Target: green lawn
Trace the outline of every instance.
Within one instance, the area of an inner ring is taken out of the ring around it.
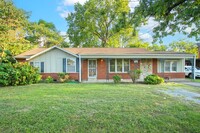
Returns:
[[[191,81],[196,82],[200,82],[200,78],[196,78],[195,80],[191,79]]]
[[[185,132],[190,133],[200,132],[200,105],[196,103],[185,101],[181,98],[176,98],[165,94],[157,90],[161,90],[182,88],[199,93],[200,93],[200,89],[172,83],[160,85],[124,84],[74,84],[70,84],[39,84],[26,86],[12,87],[6,87],[0,88],[0,132],[54,132],[58,131],[63,132],[122,132],[126,133],[131,132]]]

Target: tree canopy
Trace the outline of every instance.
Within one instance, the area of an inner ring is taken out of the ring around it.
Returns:
[[[16,55],[28,50],[34,47],[38,47],[41,40],[42,38],[44,42],[44,47],[48,47],[53,45],[64,44],[64,39],[59,33],[56,28],[54,24],[50,22],[46,22],[45,20],[40,20],[37,22],[30,22],[28,19],[30,15],[30,13],[23,11],[25,10],[19,9],[13,4],[12,0],[0,0],[0,48],[3,52],[0,53],[0,56],[4,56],[5,52],[3,51],[8,50],[10,50],[13,55]]]
[[[75,47],[77,46],[90,47],[118,47],[123,46],[128,44],[130,40],[134,38],[137,32],[133,26],[130,22],[130,9],[128,5],[129,3],[128,1],[120,0],[101,0],[103,1],[95,0],[88,0],[84,5],[78,4],[80,3],[75,4],[74,8],[74,12],[69,14],[69,15],[66,19],[68,23],[69,27],[67,32],[69,37],[70,43],[72,43]]]
[[[10,1],[0,0],[0,47],[3,51],[5,50],[9,50],[15,55],[27,50],[28,49],[31,47],[29,41],[27,41],[24,37],[26,33],[26,28],[28,24],[28,14],[24,11],[20,9],[18,9],[13,5],[12,1]],[[2,52],[1,56],[3,56],[4,52]]]
[[[54,45],[58,45],[62,43],[63,41],[64,43],[64,39],[59,33],[55,27],[55,25],[54,24],[50,22],[46,22],[45,20],[41,20],[41,19],[37,22],[30,22],[28,30],[28,35],[26,37],[27,41],[28,40],[35,45],[40,45],[40,47],[49,47]]]
[[[198,57],[198,49],[197,45],[192,42],[183,40],[178,40],[180,41],[176,41],[169,44],[170,51],[171,50],[177,52],[184,52],[194,54]]]
[[[138,19],[143,21],[146,20],[151,17],[155,18],[155,19],[159,24],[160,25],[154,27],[153,31],[155,32],[154,36],[155,42],[159,37],[160,39],[168,35],[173,35],[177,33],[177,32],[182,33],[188,36],[189,37],[195,37],[199,42],[200,38],[199,36],[200,34],[200,0],[140,0],[139,5],[139,6],[135,8],[135,11],[133,17],[135,17],[135,15],[139,15]]]

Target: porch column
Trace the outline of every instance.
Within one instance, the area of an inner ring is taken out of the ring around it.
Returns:
[[[82,63],[81,64],[82,60],[81,62],[81,56],[79,54],[79,82],[81,82],[81,75],[82,71],[81,69],[82,65],[81,67]]]
[[[197,78],[195,76],[196,61],[196,55],[194,55],[193,58],[193,67],[192,71],[193,79]]]

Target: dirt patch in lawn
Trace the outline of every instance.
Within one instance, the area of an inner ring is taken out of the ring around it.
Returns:
[[[181,89],[175,89],[173,90],[161,90],[161,92],[164,92],[166,94],[171,95],[175,97],[181,97],[185,100],[193,101],[194,102],[200,104],[200,98],[199,100],[200,94],[198,93],[192,92],[187,90]]]

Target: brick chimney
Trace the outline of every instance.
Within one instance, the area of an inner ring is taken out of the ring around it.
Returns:
[[[198,47],[198,57],[200,60],[200,43],[197,43]]]

